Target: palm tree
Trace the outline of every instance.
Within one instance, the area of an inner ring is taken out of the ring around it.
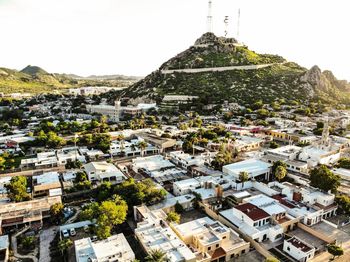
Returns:
[[[279,182],[286,176],[287,172],[286,168],[283,166],[278,166],[275,171],[275,176],[278,180]]]
[[[249,177],[249,176],[248,172],[244,171],[241,171],[239,174],[239,179],[242,183],[242,190],[244,186],[244,182],[248,181]]]
[[[151,250],[145,260],[147,262],[165,262],[169,261],[169,260],[166,255],[166,253],[159,249],[153,249],[155,250]]]
[[[147,147],[147,143],[144,141],[140,141],[137,146],[138,146],[138,149],[139,147],[141,151],[141,155],[143,158],[145,148]]]

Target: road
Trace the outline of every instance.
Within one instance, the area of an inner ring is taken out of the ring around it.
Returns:
[[[235,66],[220,67],[202,68],[195,68],[179,69],[165,70],[161,70],[161,73],[164,74],[171,74],[177,72],[188,73],[192,73],[211,72],[218,72],[234,70],[254,70],[267,67],[278,64],[284,64],[282,63],[272,63],[270,64],[251,65]]]
[[[56,235],[58,227],[56,226],[54,226],[47,229],[41,231],[40,236],[40,253],[39,262],[50,262],[50,245],[51,243],[54,239]]]

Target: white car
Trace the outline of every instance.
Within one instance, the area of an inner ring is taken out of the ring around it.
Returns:
[[[71,236],[75,236],[76,234],[76,232],[74,228],[70,229],[70,234]]]
[[[66,229],[62,231],[63,237],[66,237],[64,238],[69,237],[68,229],[67,231]]]

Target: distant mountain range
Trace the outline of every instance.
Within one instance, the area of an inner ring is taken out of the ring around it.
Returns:
[[[51,92],[68,88],[87,86],[111,86],[116,87],[123,86],[123,87],[131,85],[141,78],[140,77],[117,75],[94,76],[84,77],[71,74],[63,74],[49,73],[40,67],[30,65],[19,71],[6,68],[0,68],[0,92],[7,93],[21,92],[26,93],[35,93]]]
[[[199,97],[195,104],[199,110],[207,104],[220,104],[225,101],[248,105],[260,100],[266,103],[272,102],[278,99],[293,100],[306,104],[312,101],[320,101],[324,103],[350,103],[349,95],[350,85],[347,81],[338,81],[330,71],[322,71],[316,65],[309,70],[293,62],[289,62],[281,56],[266,54],[259,54],[238,43],[235,39],[231,38],[218,37],[211,33],[206,33],[199,38],[193,46],[162,64],[159,69],[128,88],[122,91],[122,96],[139,101],[155,101],[160,103],[165,95],[186,95]]]

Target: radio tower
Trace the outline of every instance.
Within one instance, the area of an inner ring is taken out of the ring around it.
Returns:
[[[208,32],[212,33],[213,29],[213,25],[212,22],[213,24],[212,9],[212,2],[213,1],[209,0],[208,7],[207,25],[207,32]]]
[[[238,13],[237,28],[237,41],[239,41],[240,27],[240,9],[238,9]]]

